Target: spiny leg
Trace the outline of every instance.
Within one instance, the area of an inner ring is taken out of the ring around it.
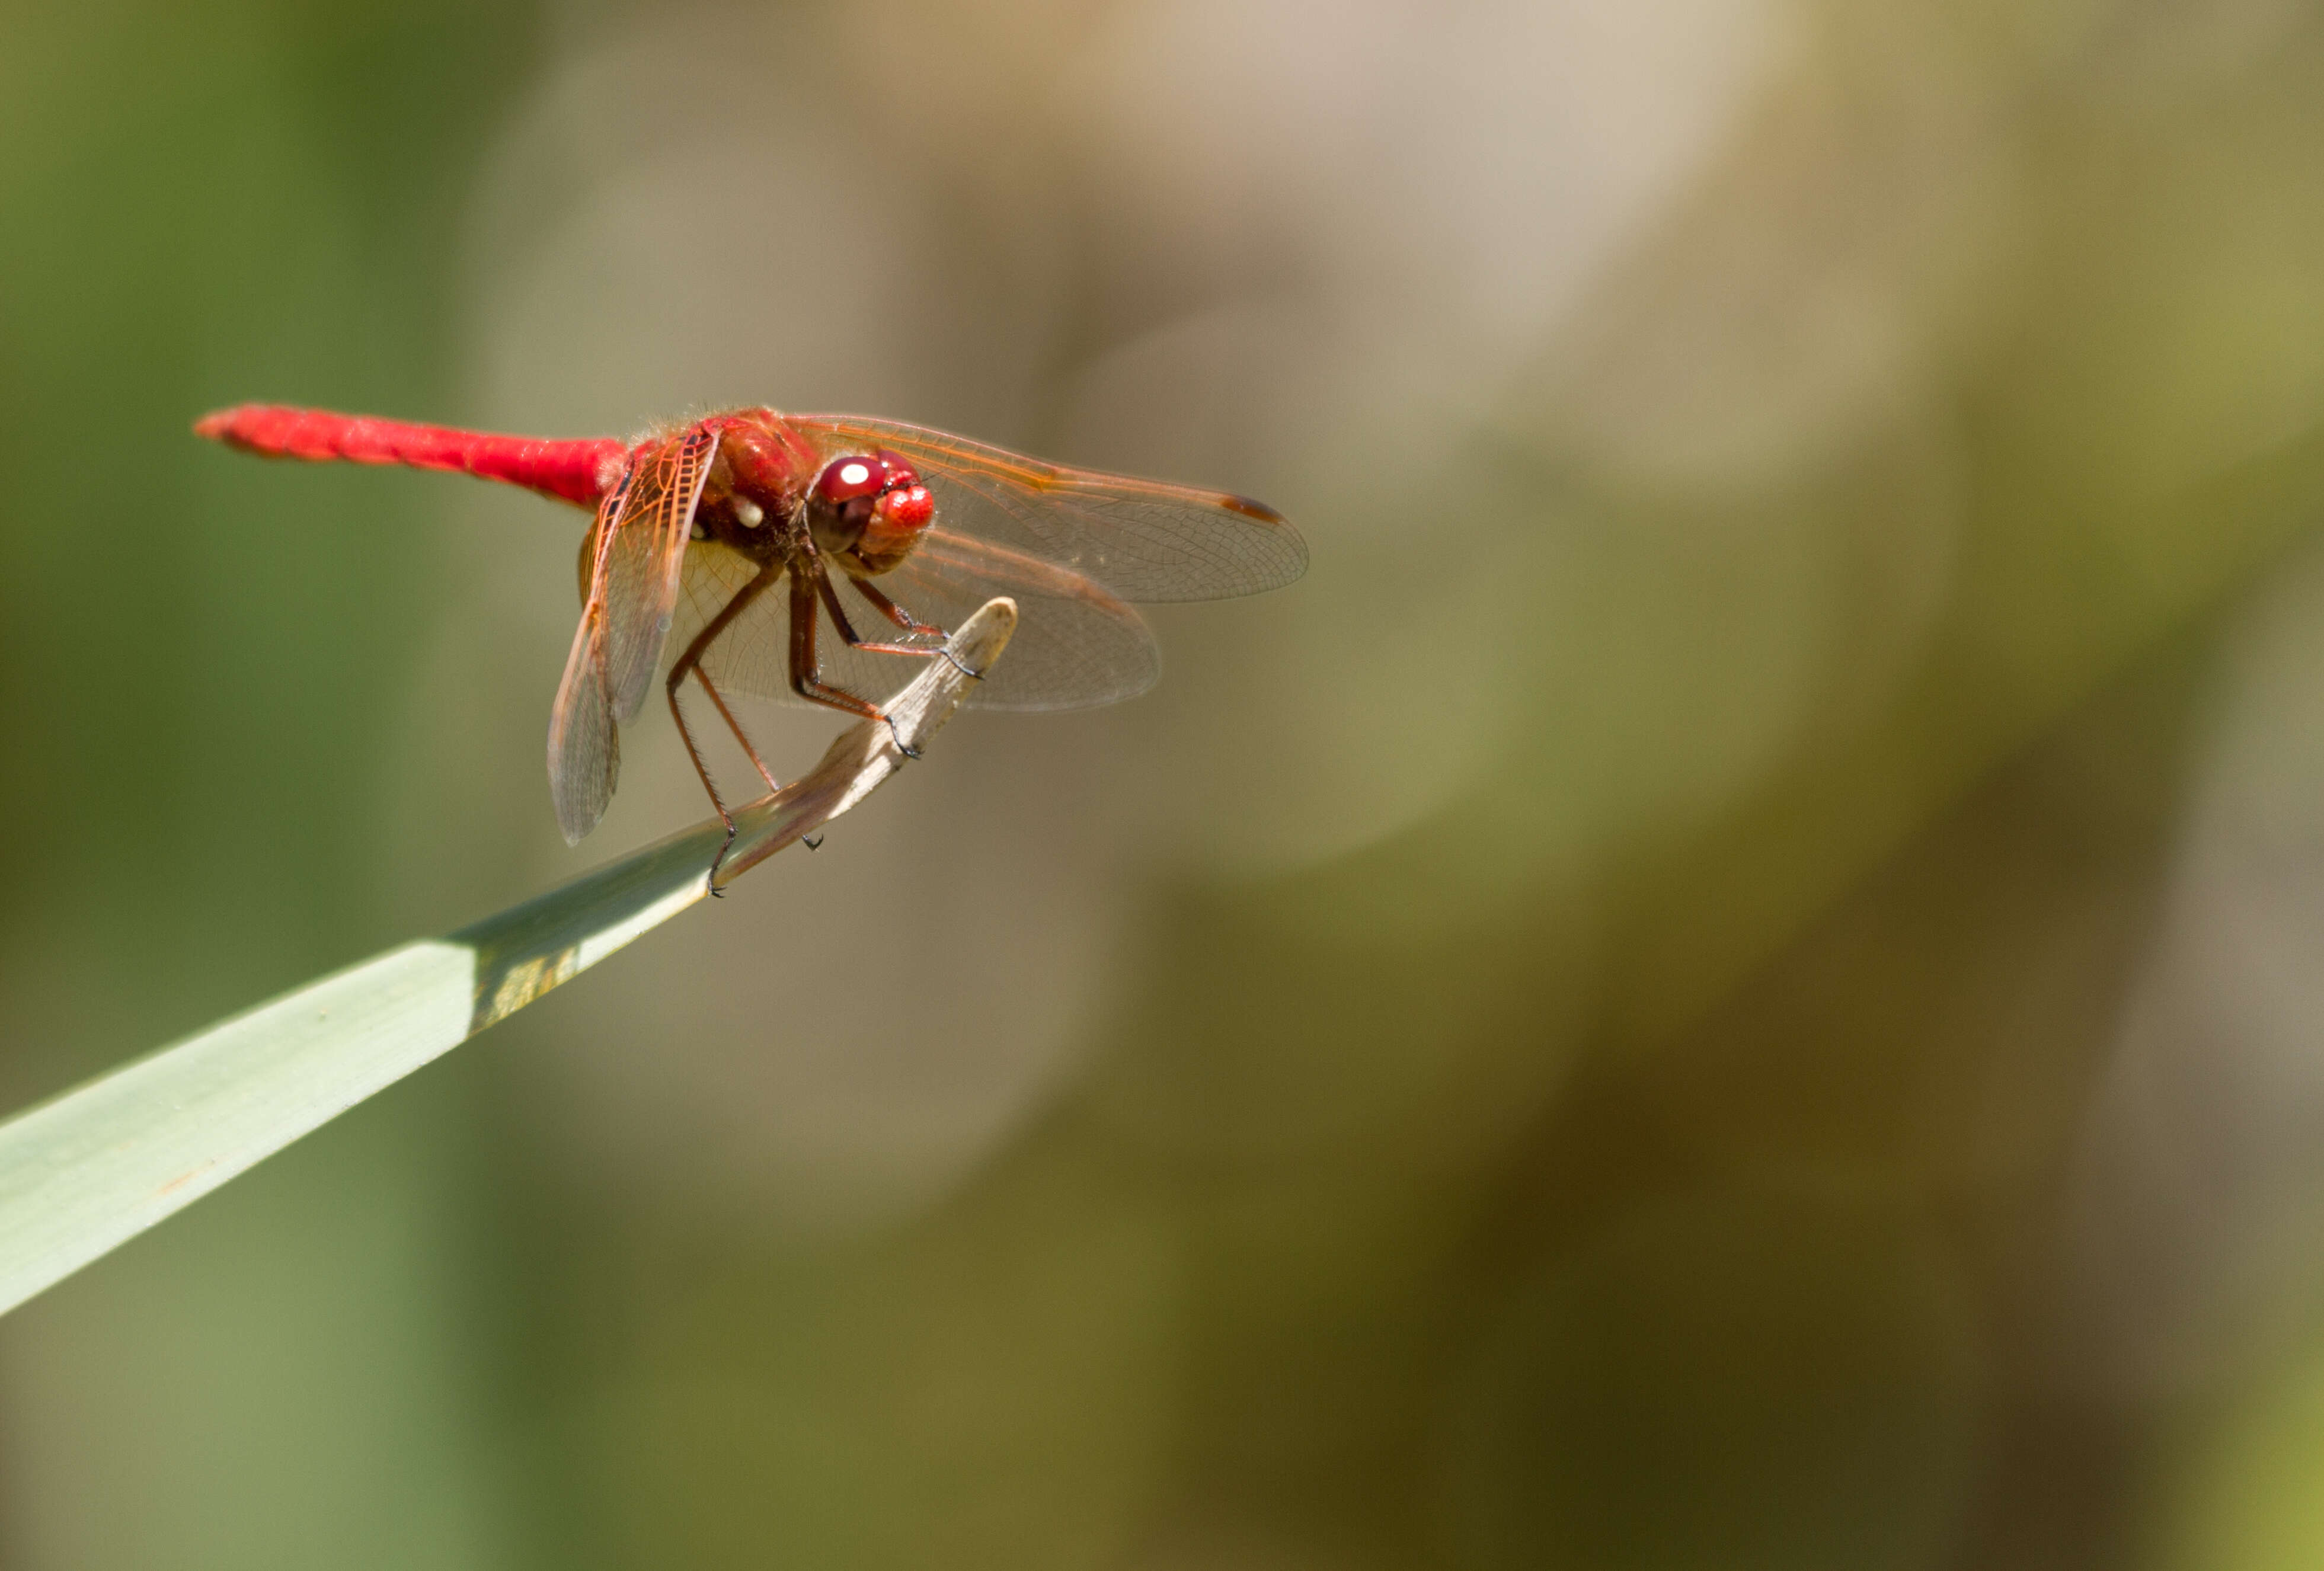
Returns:
[[[905,741],[891,715],[855,695],[822,682],[816,648],[816,607],[818,595],[828,607],[840,631],[851,647],[926,657],[949,656],[947,650],[866,644],[855,639],[820,564],[809,559],[794,573],[791,605],[791,674],[794,691],[803,697],[887,722],[898,751],[908,759],[918,759],[920,751]],[[805,583],[805,575],[811,574],[816,582],[811,590]]]
[[[948,648],[949,634],[945,629],[924,622],[864,579],[851,576],[847,582],[886,618],[906,630],[947,640],[946,644],[934,648],[865,645],[857,647],[942,657],[970,679],[982,680],[983,673],[967,668]],[[844,618],[838,618],[844,636],[848,631]],[[839,617],[835,604],[835,618]]]
[[[756,752],[754,746],[703,667],[697,663],[692,674],[726,722],[738,742],[770,792],[780,791],[782,785],[774,778],[769,767]]]
[[[771,791],[780,788],[699,663],[711,644],[753,600],[770,587],[783,571],[781,564],[770,564],[742,588],[692,640],[666,679],[669,704],[690,758],[724,828],[725,839],[710,871],[714,878],[738,830],[718,791],[679,703],[679,689],[690,672],[704,688]]]
[[[918,618],[866,580],[851,576],[850,582],[854,589],[888,620],[905,631],[943,639],[950,636],[945,629],[920,621]]]
[[[781,789],[701,664],[711,645],[756,597],[769,588],[783,570],[778,565],[764,569],[743,587],[696,637],[670,672],[669,682],[675,711],[677,691],[689,671],[706,692],[770,791]]]
[[[789,593],[789,675],[792,690],[802,698],[872,720],[886,720],[885,712],[868,701],[822,681],[816,651],[818,589],[824,576],[819,564],[810,559],[799,562],[792,574]]]
[[[828,574],[817,572],[816,587],[821,600],[829,611],[839,635],[850,648],[869,652],[889,653],[932,659],[944,652],[940,648],[885,643],[868,642],[857,635],[844,611],[835,586]],[[859,590],[863,586],[855,581]]]

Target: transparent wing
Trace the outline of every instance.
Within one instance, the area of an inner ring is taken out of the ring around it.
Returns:
[[[609,684],[607,620],[603,593],[604,553],[601,545],[595,553],[597,565],[589,574],[584,609],[553,707],[547,744],[548,770],[558,823],[568,843],[577,843],[601,820],[617,785],[620,763],[614,703]],[[603,501],[589,540],[599,543],[624,509],[630,484],[627,478]]]
[[[652,680],[673,620],[682,558],[717,439],[715,433],[697,427],[633,456],[622,480],[603,501],[588,539],[594,551],[585,582],[583,611],[552,711],[547,753],[553,803],[567,843],[576,843],[600,821],[617,786],[620,766],[618,724],[635,717]]]
[[[634,458],[625,484],[626,499],[609,528],[601,528],[589,605],[604,613],[605,679],[617,720],[624,722],[635,717],[651,684],[672,624],[681,568],[694,516],[718,444],[715,433],[697,427]]]
[[[1300,578],[1308,562],[1304,540],[1280,515],[1259,502],[1229,493],[1055,465],[929,428],[852,416],[788,416],[792,425],[820,436],[830,451],[889,447],[910,459],[936,496],[938,523],[950,530],[1075,571],[1124,600],[1162,602],[1232,597],[1280,587]]]
[[[1159,677],[1159,656],[1153,636],[1133,608],[1079,574],[1010,549],[935,528],[907,563],[872,583],[924,622],[954,629],[988,599],[1005,593],[1019,601],[1020,618],[1005,656],[969,701],[982,708],[1021,711],[1069,709],[1106,704],[1144,692]],[[762,595],[723,631],[702,662],[719,690],[793,702],[788,663],[788,595]],[[687,552],[673,649],[682,648],[754,575],[757,565],[724,547],[704,542]],[[848,648],[825,610],[819,607],[817,648],[825,681],[877,703],[921,668],[918,658]],[[843,574],[835,574],[833,585],[851,626],[867,642],[912,642]]]
[[[933,527],[911,556],[895,571],[873,581],[876,587],[919,619],[953,630],[994,595],[1007,594],[1019,601],[1019,620],[1005,656],[969,700],[980,707],[1022,711],[1062,710],[1107,704],[1134,696],[1153,686],[1160,675],[1159,648],[1151,631],[1133,608],[1087,576],[998,543]]]

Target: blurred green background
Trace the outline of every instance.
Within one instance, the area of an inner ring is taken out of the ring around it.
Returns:
[[[570,625],[577,514],[446,478],[251,463],[188,435],[205,409],[266,398],[552,434],[601,434],[729,402],[864,410],[1266,497],[1303,526],[1315,565],[1282,595],[1158,615],[1169,670],[1153,696],[1088,715],[966,718],[932,759],[834,831],[0,1323],[0,1567],[2310,1567],[2324,1558],[2324,13],[2298,0],[881,0],[853,5],[14,4],[0,32],[0,1106],[15,1107],[331,967],[496,909],[703,813],[667,721],[639,732],[613,815],[579,852],[555,833],[540,744]],[[831,722],[783,710],[756,717],[776,760],[811,759]]]

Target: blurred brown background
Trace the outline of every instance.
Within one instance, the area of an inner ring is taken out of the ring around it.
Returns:
[[[834,831],[0,1323],[0,1568],[306,1567],[1710,1568],[2310,1567],[2324,1558],[2324,14],[2296,0],[991,1],[773,5],[11,4],[0,25],[0,1106],[15,1107],[330,967],[511,904],[704,811],[675,737],[650,719],[606,827],[568,852],[549,816],[540,741],[570,626],[577,514],[443,478],[252,464],[187,434],[206,408],[270,398],[551,434],[599,434],[724,403],[865,410],[1268,498],[1303,526],[1315,565],[1289,593],[1164,613],[1165,685],[1111,712],[963,720],[922,766]],[[780,710],[759,717],[777,760],[812,758],[832,722]]]

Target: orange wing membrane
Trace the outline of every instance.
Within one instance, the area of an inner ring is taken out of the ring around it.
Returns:
[[[593,596],[605,610],[607,681],[617,719],[624,723],[636,716],[651,684],[672,621],[681,565],[694,516],[718,445],[717,433],[698,427],[636,462],[627,500],[613,528],[601,536]]]
[[[619,779],[619,724],[635,717],[650,685],[672,623],[691,522],[717,446],[716,434],[698,428],[635,456],[627,473],[601,506],[592,537],[596,543],[586,599],[553,710],[548,741],[548,765],[557,816],[568,843],[576,843],[595,827],[611,801]]]
[[[948,533],[981,538],[1077,572],[1122,601],[1175,602],[1240,596],[1284,586],[1302,576],[1308,560],[1305,543],[1283,517],[1264,504],[1234,494],[1052,464],[927,427],[851,416],[789,416],[793,426],[822,435],[832,450],[890,448],[910,459],[938,500],[935,516]]]
[[[590,590],[553,705],[547,746],[547,763],[556,814],[568,845],[579,842],[602,817],[614,793],[619,775],[619,740],[607,680],[605,616],[601,595],[604,550],[600,545],[590,577]],[[620,516],[630,489],[627,476],[602,501],[590,539],[601,542]]]

